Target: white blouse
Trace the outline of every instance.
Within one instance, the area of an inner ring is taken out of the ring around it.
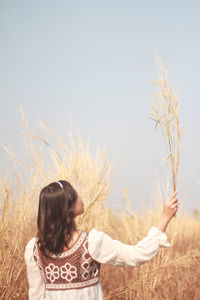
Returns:
[[[170,245],[167,241],[167,237],[165,233],[161,231],[156,227],[152,227],[149,231],[147,236],[140,241],[135,245],[126,245],[117,240],[114,240],[104,233],[93,229],[89,232],[88,239],[88,249],[90,254],[93,259],[100,263],[122,266],[136,266],[145,263],[154,257],[158,252],[160,247],[168,248]],[[93,286],[80,289],[74,289],[57,291],[45,289],[45,284],[40,270],[38,265],[33,258],[33,248],[37,238],[32,238],[28,243],[25,250],[25,259],[27,267],[27,273],[29,285],[29,300],[83,300],[103,300],[103,294],[101,284],[101,282]]]

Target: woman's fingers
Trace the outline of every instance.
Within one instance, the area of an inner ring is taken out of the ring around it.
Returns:
[[[177,208],[178,208],[178,203],[174,203],[176,204],[172,204],[171,207],[172,209]]]
[[[176,198],[176,196],[178,192],[179,191],[175,191],[170,197],[170,199],[172,199]]]
[[[178,192],[176,191],[169,197],[168,201],[169,199],[170,204],[174,204],[178,202],[177,198],[176,197],[176,196]]]
[[[178,203],[178,199],[176,198],[172,198],[174,199],[171,199],[170,203],[173,204]]]
[[[176,190],[175,192],[173,192],[169,198],[167,200],[165,204],[166,212],[168,214],[172,216],[176,216],[175,215],[178,209],[178,199],[176,198],[177,192]],[[168,208],[168,212],[167,210]]]

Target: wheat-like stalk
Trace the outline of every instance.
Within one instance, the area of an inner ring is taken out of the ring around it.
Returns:
[[[179,163],[180,153],[180,140],[181,138],[179,122],[179,105],[177,97],[170,84],[167,77],[167,73],[163,66],[160,58],[156,55],[155,59],[158,67],[158,76],[157,80],[152,81],[156,88],[156,92],[155,97],[152,104],[150,104],[151,109],[150,113],[150,117],[155,123],[155,128],[160,127],[161,131],[167,150],[167,155],[165,158],[165,160],[169,161],[170,169],[172,180],[173,191],[177,190],[176,189],[178,174]]]

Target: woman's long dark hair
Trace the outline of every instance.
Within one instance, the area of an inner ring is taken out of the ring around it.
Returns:
[[[76,226],[74,221],[73,206],[78,196],[75,190],[68,181],[61,180],[58,182],[54,182],[43,188],[40,193],[39,199],[38,220],[37,218],[38,231],[37,235],[38,239],[38,244],[41,250],[44,254],[48,256],[48,251],[55,254],[62,253],[64,246],[68,246],[66,241],[70,239],[72,230],[76,230]]]

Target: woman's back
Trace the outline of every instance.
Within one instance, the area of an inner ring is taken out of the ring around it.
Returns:
[[[36,290],[37,295],[29,294],[32,299],[91,299],[97,300],[103,298],[99,275],[100,268],[100,264],[92,258],[88,250],[88,233],[84,232],[81,232],[72,247],[59,254],[48,253],[48,257],[41,252],[36,238],[31,239],[27,245],[25,253],[25,257],[28,269],[32,264],[32,271],[35,270],[32,274],[33,275],[31,281],[35,282],[39,280],[37,289]],[[45,294],[45,298],[40,296]],[[31,271],[29,270],[29,275],[31,275]],[[40,272],[36,272],[37,269]]]

